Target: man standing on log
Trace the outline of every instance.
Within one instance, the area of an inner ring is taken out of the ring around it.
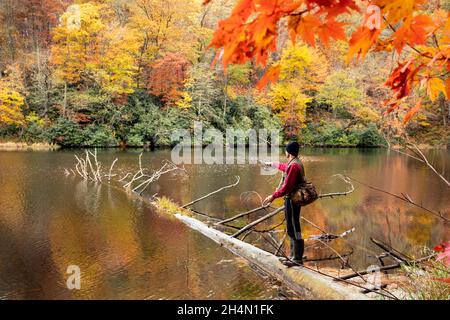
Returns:
[[[301,236],[300,217],[301,206],[292,202],[291,195],[296,189],[300,185],[305,181],[305,177],[304,166],[298,157],[299,151],[299,146],[298,142],[290,142],[286,147],[285,153],[288,160],[288,163],[281,163],[275,162],[266,164],[277,168],[283,172],[283,176],[277,189],[276,192],[266,198],[263,203],[265,205],[269,204],[276,199],[284,196],[285,213],[285,217],[288,235],[290,239],[290,260],[282,259],[283,264],[290,266],[299,264],[303,265],[304,241]]]

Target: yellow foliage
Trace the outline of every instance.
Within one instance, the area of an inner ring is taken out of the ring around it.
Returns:
[[[307,87],[303,89],[310,89],[314,90],[317,89],[317,85],[325,79],[328,69],[328,63],[325,57],[317,50],[307,46],[291,45],[283,50],[280,62],[281,69],[280,76],[280,80],[299,80],[303,86]]]
[[[311,91],[316,91],[320,83],[324,81],[328,68],[328,63],[324,56],[316,50],[306,46],[292,45],[284,49],[279,64],[281,69],[278,83],[272,85],[267,95],[259,95],[254,99],[259,102],[264,102],[271,105],[274,112],[289,128],[289,130],[296,132],[304,125],[306,118],[306,112],[307,104],[313,99],[309,96]]]
[[[62,16],[60,25],[53,32],[53,44],[51,48],[52,56],[52,62],[56,67],[56,74],[61,80],[70,84],[76,84],[80,82],[92,82],[100,84],[103,90],[109,93],[117,95],[134,92],[134,76],[137,70],[134,56],[139,49],[136,33],[132,30],[117,25],[109,21],[112,14],[111,8],[106,5],[88,2],[83,4],[71,6]]]
[[[269,96],[272,98],[272,107],[274,111],[280,119],[287,123],[298,126],[299,128],[302,127],[306,119],[306,111],[307,103],[311,102],[312,98],[309,97],[301,92],[296,84],[291,82],[280,82],[272,86]]]
[[[179,100],[175,103],[177,107],[178,107],[182,109],[186,109],[191,107],[192,98],[188,91],[183,91]]]
[[[140,45],[140,50],[138,58],[143,63],[147,63],[168,52],[177,52],[187,57],[191,60],[195,59],[198,55],[193,44],[201,38],[211,33],[211,31],[198,26],[199,14],[202,8],[200,1],[196,0],[137,0],[130,2],[130,10],[131,12],[130,21],[126,27],[136,32],[137,41]]]
[[[13,66],[6,70],[6,76],[0,79],[0,126],[15,125],[22,125],[24,120],[21,108],[24,104],[25,98],[23,94],[23,85],[18,66]]]
[[[86,79],[90,73],[98,68],[100,64],[101,53],[99,45],[100,43],[100,32],[105,30],[106,26],[102,23],[100,15],[101,11],[107,7],[100,4],[88,3],[70,6],[67,10],[61,17],[59,26],[53,30],[53,44],[51,48],[52,58],[52,63],[57,66],[56,73],[63,81],[70,83],[76,83]]]
[[[365,106],[361,106],[363,107],[357,107],[350,110],[350,112],[355,119],[359,121],[358,122],[366,124],[375,123],[379,122],[381,118],[381,116],[377,112],[369,107]]]

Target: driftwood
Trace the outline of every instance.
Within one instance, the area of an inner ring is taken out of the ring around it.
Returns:
[[[85,180],[89,180],[94,182],[103,183],[103,178],[106,177],[109,186],[112,178],[118,176],[112,172],[118,160],[117,157],[112,163],[109,168],[108,173],[103,173],[103,164],[97,159],[97,151],[95,148],[94,152],[86,150],[83,157],[75,155],[77,162],[75,165],[75,171],[71,169],[65,169],[66,176],[71,174],[79,176]],[[156,181],[164,174],[177,170],[185,170],[168,161],[164,161],[162,167],[151,174],[147,173],[149,170],[142,167],[142,152],[139,156],[139,170],[135,173],[128,172],[125,176],[116,181],[119,182],[124,182],[130,175],[132,178],[122,186],[125,190],[140,194],[141,195],[151,183]]]
[[[320,235],[311,236],[305,239],[305,241],[312,241],[314,240],[325,241],[327,242],[335,239],[342,238],[346,236],[355,231],[355,228],[351,228],[353,229],[350,229],[337,235],[328,233],[324,233]]]
[[[358,273],[354,273],[347,275],[339,277],[339,279],[346,280],[359,276],[368,274],[369,273],[374,272],[372,271],[363,270],[361,271],[356,272]],[[398,262],[400,263],[397,263],[385,266],[379,268],[380,271],[386,271],[395,269],[400,268],[404,263],[402,262]],[[423,262],[429,260],[432,256],[433,258],[434,254],[429,256],[428,256],[418,259],[410,261],[409,260],[409,264],[415,264]]]
[[[280,212],[284,210],[284,207],[281,207],[277,209],[262,217],[247,225],[232,235],[232,237],[236,238],[244,232],[251,229],[258,224],[274,216]]]
[[[387,284],[383,284],[379,287],[373,286],[374,287],[369,289],[369,288],[362,290],[361,289],[361,293],[366,294],[379,290],[383,290],[383,289],[387,288],[388,285]]]
[[[266,205],[241,213],[229,218],[216,223],[216,225],[225,224],[229,222],[233,221],[237,219],[248,215],[267,208],[270,206],[268,205]]]
[[[431,164],[427,158],[423,153],[418,147],[417,145],[407,142],[406,143],[406,149],[412,152],[414,155],[411,154],[400,150],[391,148],[390,146],[390,142],[385,138],[385,139],[388,144],[388,150],[392,150],[393,151],[409,157],[423,163],[435,174],[449,187],[450,187],[450,181],[445,178],[442,174],[438,172],[436,168]]]
[[[239,184],[240,180],[240,176],[236,176],[236,182],[233,184],[228,185],[218,189],[201,197],[190,202],[181,206],[181,208],[187,208],[187,207],[192,205],[213,195],[226,189],[231,188]]]
[[[341,174],[340,174],[333,175],[337,177],[338,177],[344,181],[344,182],[350,186],[350,189],[344,192],[336,192],[334,193],[320,194],[318,199],[328,197],[332,198],[338,196],[345,196],[352,193],[355,189],[354,186],[349,178],[344,176]]]
[[[344,192],[338,192],[323,194],[319,195],[319,199],[328,197],[332,198],[338,196],[345,196],[352,193],[355,189],[354,186],[349,178],[344,176],[341,174],[337,174],[333,176],[335,176],[341,179],[350,186],[349,190],[348,190]],[[270,205],[271,204],[265,205],[264,205],[236,215],[216,223],[216,225],[225,224],[240,218],[251,214],[261,210],[266,209],[271,206]],[[182,207],[183,208],[193,203],[190,203]],[[204,198],[202,198],[198,200],[202,200]]]
[[[287,235],[285,232],[282,238],[279,242],[275,251],[274,254],[275,255],[277,256],[279,254],[280,250],[282,250],[285,240],[287,236]]]
[[[401,262],[409,264],[412,259],[403,254],[397,250],[379,240],[372,238],[369,239],[376,245],[382,249],[396,260],[399,262]]]
[[[267,253],[271,256],[259,257],[259,253],[263,251],[249,244],[243,243],[250,251],[250,255],[245,256],[239,247],[242,242],[218,231],[208,227],[199,221],[185,216],[181,220],[187,219],[191,221],[190,225],[195,229],[192,224],[201,224],[205,226],[214,234],[218,233],[221,237],[225,237],[225,241],[228,241],[233,248],[229,250],[247,258],[276,277],[299,291],[306,287],[314,292],[320,297],[342,299],[365,299],[366,297],[360,293],[356,292],[350,288],[338,285],[329,279],[333,277],[326,274],[322,274],[308,268],[293,270],[297,268],[286,269],[273,254]],[[72,170],[65,170],[66,174],[70,172],[77,174],[86,180],[90,180],[102,183],[102,177],[107,177],[109,182],[111,178],[117,176],[113,171],[115,160],[109,168],[108,174],[104,174],[102,170],[102,165],[97,159],[96,153],[86,152],[86,158],[78,158],[75,167],[76,172]],[[142,166],[141,157],[139,158],[139,169],[135,174],[129,173],[117,181],[122,182],[132,175],[132,178],[122,186],[121,190],[142,191],[141,188],[145,188],[151,176]],[[254,226],[283,210],[283,207],[277,209],[273,212],[238,231],[241,232],[251,231]],[[155,177],[157,178],[169,169],[163,167],[155,172]],[[150,200],[141,197],[141,193],[131,192],[130,195],[134,196],[146,201]],[[194,201],[199,201],[215,193],[214,192]],[[218,190],[218,192],[232,186],[228,186]],[[137,183],[137,187],[132,187],[133,183]],[[240,182],[238,176],[238,180],[235,185]],[[113,184],[112,186],[119,188]]]
[[[350,257],[353,253],[353,250],[350,251],[342,254],[340,254],[340,256],[335,255],[331,255],[327,257],[322,258],[310,259],[304,259],[304,262],[318,262],[325,261],[338,260],[342,258]]]
[[[318,274],[326,276],[336,281],[342,281],[350,285],[363,289],[363,291],[367,291],[375,293],[390,299],[394,299],[397,300],[398,298],[390,292],[382,288],[378,291],[371,288],[365,287],[356,283],[327,274],[315,269],[311,268],[306,265],[301,265],[301,266],[297,264],[293,261],[283,252],[283,256],[286,260],[290,261],[294,264],[292,265],[297,265],[301,267],[302,269],[306,269],[311,270],[318,273]],[[337,254],[338,255],[338,259],[340,259],[344,261],[342,256],[333,249]],[[356,272],[362,279],[363,281],[367,283],[366,279],[362,278],[362,276]],[[269,241],[269,245],[270,244],[275,247],[273,243]]]

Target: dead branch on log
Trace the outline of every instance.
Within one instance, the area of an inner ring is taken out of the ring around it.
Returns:
[[[89,151],[85,151],[85,157],[78,157],[76,154],[75,157],[78,163],[75,165],[75,169],[79,176],[86,180],[90,180],[96,182],[101,182],[102,178],[100,173],[101,169],[101,165],[96,159],[96,151],[93,153]],[[93,155],[94,159],[95,166],[93,165],[91,159]]]
[[[141,195],[149,185],[153,182],[157,180],[163,175],[170,172],[181,169],[170,161],[165,161],[165,162],[161,168],[156,171],[151,175],[146,175],[147,179],[140,183],[139,185],[132,189],[132,192],[136,192]]]
[[[240,180],[240,176],[236,176],[236,182],[233,184],[228,185],[216,190],[201,197],[186,204],[182,206],[181,207],[181,208],[185,208],[192,205],[213,195],[226,189],[231,188],[239,184]]]
[[[316,240],[328,242],[335,239],[342,238],[355,231],[355,230],[354,226],[353,228],[341,233],[337,235],[328,233],[324,233],[320,235],[311,236],[305,239],[305,241],[311,241]]]
[[[281,251],[283,257],[288,260],[292,262],[293,264],[298,266],[328,277],[336,281],[340,281],[355,287],[375,293],[388,298],[398,300],[398,298],[390,292],[386,290],[382,290],[378,291],[371,288],[368,288],[348,280],[339,278],[332,275],[328,274],[307,266],[308,265],[300,265],[295,262],[288,257],[284,251]],[[273,243],[269,241],[269,244],[276,248],[276,247]],[[380,291],[384,291],[385,292],[380,292]]]
[[[411,154],[400,150],[389,148],[388,149],[401,154],[409,157],[423,163],[435,174],[448,186],[450,187],[450,181],[446,179],[443,175],[438,172],[436,168],[432,165],[420,149],[419,149],[417,145],[407,142],[406,145],[406,149],[413,153],[414,155]]]
[[[108,177],[108,181],[110,181],[113,176],[114,176],[116,175],[112,175],[112,171],[114,167],[114,166],[118,160],[118,158],[115,158],[115,159],[112,163],[110,167],[109,172],[107,176]]]
[[[350,185],[350,189],[344,192],[338,192],[319,195],[319,198],[331,197],[332,198],[336,196],[344,196],[354,192],[355,189],[353,184],[352,184],[350,179],[340,174],[333,175],[343,180],[346,184]],[[256,212],[261,210],[266,209],[271,205],[269,204],[264,206],[264,205],[236,215],[227,219],[221,221],[216,223],[216,225],[219,225],[227,223]],[[188,205],[192,203],[187,204],[187,205],[183,206],[183,208]]]
[[[398,262],[402,262],[408,264],[410,264],[411,258],[402,253],[388,245],[381,241],[371,237],[370,240],[376,245],[386,252]]]
[[[255,212],[265,209],[271,205],[264,205],[266,206],[262,206],[236,215],[227,219],[221,221],[216,224],[217,225],[228,223],[237,219],[248,215]]]
[[[278,244],[278,245],[275,252],[274,251],[274,255],[276,255],[276,257],[279,253],[281,249],[282,250],[285,240],[287,236],[287,232],[286,234],[285,232],[282,238]]]
[[[400,195],[395,194],[367,184],[356,179],[351,177],[347,177],[350,179],[370,189],[389,195],[398,199],[404,202],[408,203],[421,209],[443,220],[447,222],[449,222],[450,220],[446,217],[440,212],[439,211],[437,212],[427,208],[413,201],[409,196],[404,194]]]
[[[346,280],[362,275],[365,275],[374,271],[362,270],[357,272],[359,273],[354,273],[347,275],[339,277],[339,279]],[[402,261],[401,263],[397,263],[385,266],[379,268],[379,271],[386,271],[399,268],[404,264]],[[418,259],[408,262],[414,264],[423,262],[428,260],[434,256],[436,256],[434,254]]]
[[[361,290],[361,293],[366,294],[373,292],[373,291],[382,290],[386,289],[388,285],[386,284],[382,284],[380,287],[374,286],[373,287],[369,289],[370,288],[367,288],[363,290]]]
[[[237,237],[247,230],[251,229],[258,224],[274,216],[283,210],[284,210],[284,207],[281,207],[277,209],[247,225],[232,235],[232,237]]]
[[[337,177],[341,179],[347,184],[350,186],[350,189],[344,192],[339,192],[323,194],[319,195],[319,198],[323,198],[328,197],[332,198],[336,196],[345,196],[352,193],[355,189],[353,184],[352,184],[350,179],[341,174],[335,174],[337,175],[333,175],[333,177]]]

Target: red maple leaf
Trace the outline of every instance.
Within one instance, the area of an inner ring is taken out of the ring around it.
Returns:
[[[440,252],[437,256],[436,259],[438,261],[443,261],[444,264],[448,267],[450,267],[450,241],[448,242],[443,244],[439,246],[435,247],[435,251]]]

